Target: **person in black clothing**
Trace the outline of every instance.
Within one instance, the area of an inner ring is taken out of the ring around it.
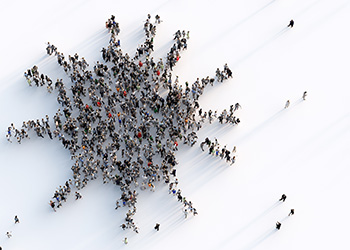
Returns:
[[[282,194],[281,198],[278,200],[281,201],[285,202],[285,201],[287,197],[285,194]]]
[[[288,216],[293,215],[294,215],[294,209],[291,209],[290,214],[289,212]]]
[[[294,20],[292,20],[294,19],[290,20],[290,22],[288,26],[286,27],[291,27],[291,29],[294,25]]]
[[[277,221],[276,224],[276,229],[280,230],[281,224],[281,223]]]
[[[154,228],[155,230],[159,231],[160,224],[158,223],[157,222]]]

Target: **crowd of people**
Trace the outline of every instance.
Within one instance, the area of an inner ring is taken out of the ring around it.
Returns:
[[[220,145],[217,139],[215,137],[214,141],[212,141],[207,137],[200,145],[201,150],[204,151],[204,146],[207,146],[208,148],[209,154],[214,156],[219,157],[226,160],[226,162],[230,163],[230,165],[234,164],[236,160],[236,155],[233,155],[234,154],[236,153],[236,146],[233,147],[232,152],[230,150],[228,150],[226,145],[221,148],[220,149]]]
[[[187,48],[189,32],[178,30],[174,36],[174,43],[164,59],[157,61],[151,56],[153,49],[153,40],[156,34],[156,27],[161,22],[158,15],[153,23],[149,14],[144,26],[146,39],[144,43],[138,47],[134,58],[122,52],[117,36],[121,30],[113,15],[105,24],[111,35],[108,46],[101,51],[103,62],[97,62],[91,71],[86,60],[77,54],[66,57],[53,45],[48,42],[47,55],[56,57],[58,63],[66,73],[71,83],[58,79],[54,82],[47,76],[40,73],[36,65],[23,74],[31,87],[34,81],[36,87],[46,86],[49,93],[57,93],[57,101],[61,106],[50,123],[49,117],[23,122],[22,129],[16,129],[12,123],[8,129],[7,138],[10,142],[14,136],[19,143],[24,139],[29,137],[28,132],[33,129],[36,135],[43,138],[47,136],[51,139],[58,139],[69,152],[74,163],[71,168],[73,175],[64,185],[58,187],[49,203],[54,211],[63,204],[74,188],[76,200],[82,197],[78,191],[85,187],[90,181],[100,177],[104,183],[112,183],[120,187],[121,196],[116,203],[116,209],[122,206],[128,208],[125,220],[121,227],[131,229],[138,233],[138,229],[133,220],[133,216],[136,212],[136,206],[138,193],[137,189],[155,191],[157,185],[163,182],[169,185],[169,193],[174,195],[182,205],[186,219],[189,214],[197,215],[198,213],[192,202],[186,199],[179,188],[175,168],[178,163],[175,154],[181,141],[192,147],[198,138],[196,133],[208,116],[209,122],[215,117],[220,123],[229,122],[237,125],[240,121],[233,114],[240,107],[238,103],[230,108],[230,112],[224,111],[219,115],[211,111],[203,113],[198,101],[206,86],[221,82],[233,76],[226,63],[222,71],[218,69],[214,78],[207,77],[196,81],[191,85],[186,82],[184,88],[179,82],[178,76],[173,82],[172,69],[181,58],[180,53]],[[224,148],[220,152],[220,157],[232,162],[234,157],[230,157],[230,152]],[[207,143],[211,153],[216,152],[218,144]]]

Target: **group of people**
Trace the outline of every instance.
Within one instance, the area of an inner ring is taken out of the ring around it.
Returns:
[[[47,54],[56,56],[58,64],[64,69],[71,83],[58,79],[54,84],[49,77],[39,73],[37,65],[24,73],[28,83],[35,82],[37,87],[46,85],[49,93],[57,92],[57,101],[61,105],[54,117],[51,125],[48,116],[40,120],[24,122],[21,130],[15,128],[13,124],[9,127],[7,137],[10,142],[12,135],[19,138],[18,142],[25,138],[29,138],[28,133],[32,128],[40,138],[47,134],[50,139],[58,139],[71,154],[71,158],[74,162],[71,168],[74,176],[63,185],[58,187],[49,203],[54,211],[62,205],[62,201],[66,201],[73,189],[77,190],[75,194],[77,200],[82,197],[78,191],[85,187],[90,181],[100,177],[104,183],[112,183],[120,188],[121,196],[117,201],[116,209],[122,206],[128,208],[123,229],[130,228],[137,233],[138,229],[133,220],[133,216],[136,212],[137,189],[155,191],[157,185],[163,182],[169,185],[169,191],[181,202],[186,219],[189,214],[197,215],[198,213],[192,202],[186,199],[178,187],[175,167],[178,163],[175,154],[181,141],[191,147],[196,143],[198,126],[203,119],[202,115],[197,116],[197,110],[201,110],[198,99],[203,93],[205,87],[232,77],[232,72],[225,63],[223,71],[217,70],[215,78],[206,77],[201,80],[197,79],[191,86],[186,82],[184,89],[179,83],[178,76],[173,82],[172,69],[180,59],[180,53],[187,48],[189,32],[177,31],[174,36],[174,43],[165,59],[160,59],[157,63],[151,55],[153,48],[153,39],[156,34],[156,27],[160,22],[159,15],[153,24],[149,14],[144,27],[146,41],[137,50],[135,58],[123,53],[120,47],[120,41],[115,38],[121,30],[113,15],[106,23],[106,27],[112,35],[107,48],[102,49],[103,62],[97,62],[91,71],[87,62],[77,54],[66,58],[54,45],[48,44]],[[230,111],[218,116],[219,121],[239,123],[232,113],[240,107],[237,103]],[[225,160],[233,161],[229,151],[222,149]],[[210,121],[213,112],[207,113]]]
[[[226,145],[220,149],[220,145],[217,139],[215,137],[214,141],[212,141],[207,137],[200,145],[201,150],[204,151],[204,146],[206,145],[209,149],[209,154],[214,156],[219,157],[226,160],[226,162],[230,163],[230,165],[234,164],[236,160],[236,156],[234,155],[236,152],[236,146],[234,146],[232,151],[229,151],[231,150],[228,150]],[[231,153],[231,152],[232,152],[232,156]]]

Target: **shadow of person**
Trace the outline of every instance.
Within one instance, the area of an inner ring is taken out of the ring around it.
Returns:
[[[252,242],[251,244],[241,250],[245,249],[243,250],[253,249],[263,242],[269,238],[279,230],[276,229],[270,229],[268,230]]]
[[[239,59],[235,62],[234,62],[232,67],[233,69],[235,68],[243,62],[245,61],[264,48],[276,40],[289,30],[291,28],[286,27],[281,30],[265,41],[259,45],[254,49],[248,53],[244,56]]]
[[[229,236],[229,237],[223,245],[226,245],[235,238],[237,237],[252,226],[269,213],[281,204],[282,204],[281,202],[277,201],[261,213],[255,217],[249,222],[244,226],[233,234]],[[275,230],[272,231],[270,230],[269,229],[267,237],[270,236],[271,231],[273,233]],[[261,238],[260,236],[259,238]]]

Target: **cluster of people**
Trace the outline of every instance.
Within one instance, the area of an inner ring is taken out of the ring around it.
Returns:
[[[47,134],[51,140],[53,138],[49,123],[49,118],[47,114],[44,120],[42,117],[41,122],[38,118],[36,121],[34,120],[23,121],[22,127],[19,129],[16,128],[12,122],[10,127],[8,127],[7,134],[6,136],[8,141],[12,143],[12,136],[20,144],[23,139],[30,139],[28,132],[33,129],[33,130],[38,137],[44,138],[44,135]],[[54,131],[55,133],[58,131]]]
[[[51,93],[53,89],[52,84],[53,83],[51,79],[46,75],[42,74],[39,73],[38,68],[35,64],[32,68],[24,72],[24,75],[26,79],[29,86],[32,86],[33,81],[37,87],[41,86],[41,87],[47,84],[47,89],[49,93]],[[52,53],[52,46],[48,42],[47,53],[53,54]]]
[[[230,165],[234,164],[236,160],[236,156],[234,155],[236,152],[236,146],[234,146],[232,151],[228,150],[226,144],[224,147],[220,148],[220,145],[217,139],[215,137],[214,141],[212,141],[207,137],[200,145],[201,150],[204,151],[204,146],[207,146],[208,148],[209,154],[214,156],[219,157],[226,160],[226,162],[230,163]],[[231,155],[232,152],[232,156]]]
[[[169,185],[169,192],[173,193],[182,204],[186,219],[189,214],[198,215],[193,203],[185,198],[177,187],[178,183],[175,167],[178,163],[175,154],[181,141],[185,144],[193,146],[198,139],[195,131],[201,117],[195,116],[200,106],[197,100],[208,83],[220,82],[233,76],[226,63],[223,71],[215,78],[204,78],[200,84],[199,78],[190,88],[188,82],[185,89],[179,84],[177,76],[173,84],[171,71],[180,57],[180,52],[187,48],[188,32],[175,32],[174,44],[165,59],[157,62],[150,56],[153,50],[153,38],[160,19],[156,18],[155,24],[151,24],[149,15],[144,28],[146,37],[144,44],[137,49],[136,56],[132,58],[121,50],[119,41],[115,38],[120,31],[113,15],[106,23],[106,28],[110,30],[112,37],[107,48],[102,49],[103,63],[98,61],[91,71],[87,62],[77,54],[65,60],[65,56],[49,43],[47,49],[48,55],[55,55],[59,64],[65,71],[71,83],[65,82],[61,79],[57,79],[52,92],[57,92],[57,100],[61,107],[53,118],[53,134],[71,154],[73,178],[58,188],[49,204],[54,211],[61,206],[73,189],[82,190],[90,181],[100,177],[104,183],[112,183],[120,188],[122,193],[116,204],[116,209],[122,206],[129,208],[122,229],[129,228],[139,232],[132,218],[135,213],[138,193],[136,189],[155,191],[156,186],[163,182]],[[24,131],[34,128],[39,138],[47,133],[52,140],[48,116],[46,120],[25,122]],[[39,77],[38,67],[34,66],[25,76],[29,81],[38,78],[38,87],[53,82],[47,77]],[[18,133],[12,124],[8,133]],[[232,161],[228,153],[224,151],[225,158]],[[82,196],[75,191],[76,200]]]
[[[216,109],[214,112],[211,110],[203,112],[202,108],[199,109],[198,113],[200,118],[197,124],[198,131],[201,127],[201,123],[204,123],[207,118],[210,124],[212,123],[214,119],[218,119],[218,120],[220,124],[229,123],[233,125],[237,125],[240,123],[240,119],[234,115],[235,111],[242,107],[239,105],[241,104],[237,103],[234,105],[230,105],[230,108],[228,112],[225,108],[218,116],[218,113]]]
[[[115,16],[113,15],[111,15],[111,18],[106,21],[106,28],[108,29],[110,33],[117,35],[120,33],[119,22],[118,24],[115,20]]]

